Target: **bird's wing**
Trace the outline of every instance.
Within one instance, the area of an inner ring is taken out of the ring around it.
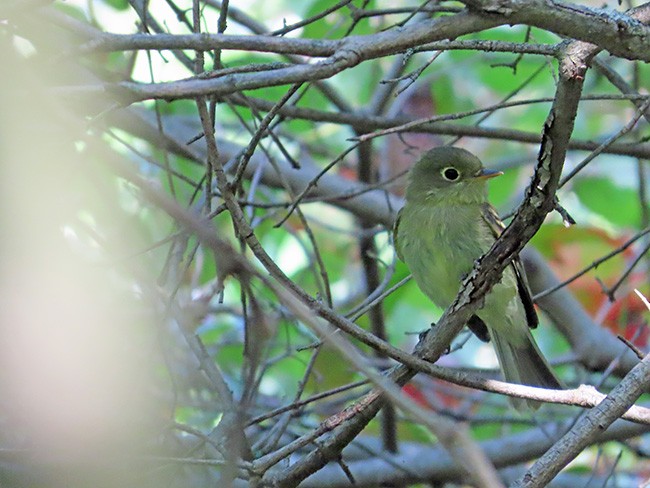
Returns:
[[[535,309],[523,266],[518,257],[513,260],[512,265],[516,276],[519,295],[525,310],[527,322],[530,328],[536,328],[539,322]],[[496,211],[492,205],[486,202],[482,206],[482,216],[496,239],[506,227],[499,217]]]
[[[476,315],[472,315],[466,324],[472,333],[483,342],[490,342],[491,337],[488,329],[484,321]]]
[[[398,211],[398,212],[393,228],[393,244],[397,255],[400,260],[404,261],[403,257],[401,253],[400,248],[398,237],[398,228],[399,226],[403,208]]]

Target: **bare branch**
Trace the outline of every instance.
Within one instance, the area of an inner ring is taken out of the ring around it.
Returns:
[[[574,39],[595,44],[613,54],[624,58],[650,61],[650,51],[648,51],[648,27],[644,25],[650,12],[648,4],[632,9],[626,14],[607,9],[589,7],[572,3],[566,3],[554,0],[460,0],[473,11],[492,19],[507,20],[509,24],[523,24],[537,27]],[[639,50],[645,50],[645,54],[637,58]]]
[[[523,487],[540,487],[547,486],[554,476],[579,454],[586,446],[590,444],[627,410],[650,385],[650,355],[647,355],[640,363],[631,370],[621,382],[599,405],[579,419],[569,431],[531,467],[522,479],[514,486]]]
[[[460,470],[441,448],[414,443],[402,442],[400,454],[386,458],[369,456],[359,460],[350,460],[347,464],[359,488],[368,488],[376,486],[378,482],[401,484],[421,482],[457,482],[461,477]],[[549,426],[545,425],[541,428],[529,430],[516,434],[506,435],[480,443],[480,447],[487,453],[494,464],[499,467],[517,465],[537,458],[552,445],[554,433],[561,432],[567,428],[567,424]],[[305,480],[300,484],[306,488],[349,488],[349,480],[343,476],[340,469],[332,463]],[[621,421],[617,421],[590,443],[604,442],[608,440],[625,439],[648,432],[648,427]],[[379,445],[371,439],[358,439],[355,444],[360,442],[373,452],[380,451]],[[351,445],[343,454],[353,452],[355,446]],[[401,469],[402,466],[409,466],[408,470]]]

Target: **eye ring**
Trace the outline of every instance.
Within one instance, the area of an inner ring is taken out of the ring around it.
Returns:
[[[456,181],[460,178],[460,174],[458,170],[456,168],[449,166],[451,167],[446,167],[442,169],[441,174],[444,179],[450,182],[452,182]]]

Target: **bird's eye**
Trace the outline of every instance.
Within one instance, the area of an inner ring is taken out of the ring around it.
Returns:
[[[448,167],[443,169],[441,173],[442,173],[443,178],[447,180],[448,181],[455,181],[460,177],[460,173],[455,168],[451,167]]]

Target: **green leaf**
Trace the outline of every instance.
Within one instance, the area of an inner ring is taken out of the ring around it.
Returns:
[[[631,227],[637,227],[640,222],[640,207],[637,193],[631,189],[618,186],[607,178],[601,177],[586,177],[575,182],[573,190],[583,204],[591,211],[603,217],[615,225]]]
[[[104,0],[106,4],[116,9],[117,10],[122,10],[120,11],[126,10],[129,8],[129,4],[128,0]]]
[[[519,176],[520,170],[517,168],[513,168],[503,172],[505,173],[498,178],[492,180],[489,186],[489,200],[495,207],[501,211],[501,206],[511,206],[512,202],[511,199],[513,194],[517,189],[517,184],[519,181]],[[486,163],[486,167],[490,167],[490,163]]]

